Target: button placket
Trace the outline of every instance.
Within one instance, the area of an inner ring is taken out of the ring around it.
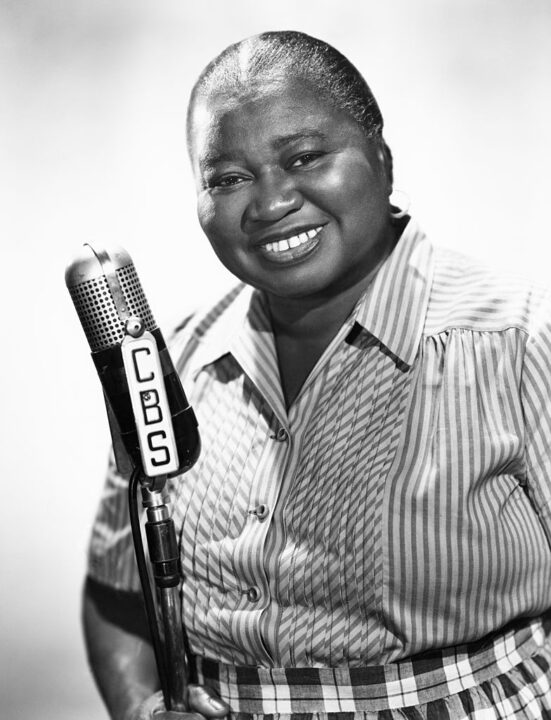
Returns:
[[[269,516],[270,512],[269,507],[265,504],[260,504],[250,510],[249,509],[249,514],[254,515],[259,521],[263,521]]]
[[[248,600],[252,603],[257,603],[261,596],[261,590],[256,586],[252,586],[247,589],[246,594]]]
[[[287,430],[283,427],[279,427],[275,434],[271,435],[271,438],[274,439],[279,442],[286,442],[289,438],[289,434]]]
[[[245,626],[255,641],[255,650],[258,654],[263,653],[271,661],[271,655],[264,645],[264,632],[260,628],[262,615],[270,603],[269,581],[266,569],[267,560],[264,554],[265,540],[281,488],[285,482],[285,473],[289,464],[292,438],[282,421],[272,417],[262,429],[263,434],[258,436],[264,447],[251,482],[249,498],[251,502],[246,511],[250,518],[236,546],[233,556],[236,573],[241,589],[241,602],[248,606],[248,612],[242,616],[238,614],[235,620],[235,633],[239,634]]]
[[[262,521],[266,519],[267,518],[269,514],[269,510],[268,506],[264,504],[259,504],[255,509],[255,514],[258,519],[258,520]]]

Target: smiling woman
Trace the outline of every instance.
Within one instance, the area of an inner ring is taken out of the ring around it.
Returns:
[[[223,263],[242,280],[268,292],[274,304],[278,295],[303,299],[313,296],[316,303],[337,299],[346,289],[353,306],[359,291],[352,286],[362,282],[391,247],[394,234],[389,222],[388,203],[392,180],[391,157],[382,138],[382,117],[367,84],[348,61],[336,51],[328,52],[325,44],[298,33],[265,33],[261,42],[253,39],[230,48],[205,70],[192,94],[188,118],[188,144],[198,187],[198,212],[201,225]]]
[[[265,293],[275,324],[279,366],[288,407],[329,341],[353,308],[369,278],[394,245],[397,236],[389,213],[390,173],[382,140],[368,138],[352,117],[324,103],[307,80],[264,81],[257,77],[251,83],[245,83],[238,95],[212,94],[196,101],[198,119],[191,115],[192,161],[198,185],[198,214],[201,225],[222,263],[240,279]],[[308,346],[304,342],[305,332],[311,338]]]
[[[368,280],[393,247],[399,233],[389,214],[389,196],[392,191],[392,157],[382,137],[383,122],[377,105],[364,79],[339,52],[312,38],[296,33],[265,33],[260,43],[256,38],[231,47],[204,71],[193,92],[188,117],[188,144],[197,185],[199,222],[222,263],[241,280],[265,292],[274,324],[279,366],[286,401],[289,406],[326,346],[355,305]]]
[[[265,33],[230,47],[206,68],[193,91],[188,118],[188,144],[196,181],[199,222],[223,264],[243,282],[217,303],[188,319],[174,338],[173,351],[200,424],[203,453],[196,466],[174,484],[174,517],[181,539],[183,618],[193,652],[192,673],[197,682],[189,707],[207,717],[341,720],[551,718],[551,483],[551,385],[551,304],[546,292],[433,246],[407,213],[391,205],[392,157],[382,135],[383,119],[363,77],[341,54],[324,43],[297,32]],[[138,579],[130,555],[122,480],[112,468],[94,532],[85,613],[90,654],[100,687],[114,718],[145,719],[161,707],[148,646],[137,639],[143,632],[134,596]]]
[[[303,308],[304,300],[327,303],[349,293],[348,314],[358,297],[365,279],[391,247],[393,236],[388,207],[391,184],[382,142],[366,138],[360,127],[348,115],[327,106],[305,80],[280,81],[279,87],[257,80],[252,96],[244,87],[236,104],[223,96],[203,98],[198,113],[201,120],[192,121],[192,160],[198,186],[198,215],[202,227],[222,262],[242,280],[266,292],[272,305],[282,299],[295,298]],[[223,158],[217,151],[223,147]]]

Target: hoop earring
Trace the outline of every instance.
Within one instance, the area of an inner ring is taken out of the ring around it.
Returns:
[[[394,189],[389,197],[390,215],[393,220],[398,220],[404,217],[408,214],[411,203],[409,196],[403,191]],[[391,199],[393,195],[398,195],[400,199]],[[393,211],[393,207],[397,209],[397,211]]]

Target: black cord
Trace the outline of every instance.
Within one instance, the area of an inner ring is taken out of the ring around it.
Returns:
[[[141,583],[151,639],[166,709],[170,711],[170,697],[167,685],[166,663],[158,625],[157,614],[146,561],[142,537],[138,507],[137,491],[139,483],[140,470],[136,467],[132,473],[128,488],[128,503],[131,527],[135,553]]]

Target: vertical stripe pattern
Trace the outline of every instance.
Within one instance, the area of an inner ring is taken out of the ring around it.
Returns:
[[[290,409],[285,408],[269,319],[261,294],[240,286],[209,311],[195,315],[177,334],[171,347],[200,424],[203,450],[196,467],[170,484],[175,520],[180,533],[185,623],[196,654],[232,665],[275,667],[351,667],[396,662],[428,650],[476,641],[520,616],[537,616],[551,605],[551,415],[550,410],[551,304],[545,293],[513,278],[502,278],[450,251],[434,250],[411,221],[397,246],[310,375]],[[90,553],[90,572],[99,580],[127,589],[137,586],[125,514],[124,480],[111,471],[94,529]]]

